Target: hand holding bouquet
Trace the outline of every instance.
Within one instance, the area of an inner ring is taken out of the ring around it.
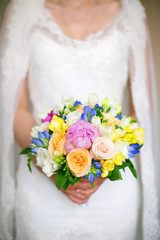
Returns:
[[[34,156],[35,157],[37,166],[41,167],[43,172],[49,177],[56,173],[55,183],[58,189],[62,188],[66,190],[70,184],[73,185],[79,181],[83,177],[89,180],[93,189],[94,187],[94,179],[97,177],[107,178],[113,181],[122,179],[120,169],[124,170],[127,166],[131,171],[133,176],[137,178],[137,174],[132,161],[135,154],[139,153],[141,147],[143,146],[144,138],[143,134],[145,129],[139,128],[137,122],[130,117],[122,116],[121,107],[115,100],[110,100],[106,98],[100,103],[96,94],[90,94],[87,104],[83,104],[79,101],[75,100],[71,97],[63,98],[63,102],[53,110],[51,109],[45,114],[41,115],[41,125],[33,127],[31,134],[32,137],[30,146],[22,151],[21,154],[28,154],[28,167],[31,172],[31,162]]]

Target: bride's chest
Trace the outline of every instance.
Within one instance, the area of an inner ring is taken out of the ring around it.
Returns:
[[[70,41],[66,41],[56,36],[51,35],[48,33],[39,29],[38,29],[31,35],[30,42],[30,54],[31,62],[34,66],[39,68],[42,67],[44,72],[46,68],[46,70],[52,72],[69,70],[74,68],[92,70],[109,72],[113,74],[116,71],[121,73],[124,65],[127,64],[128,58],[128,46],[127,41],[124,34],[116,29],[114,29],[109,33],[105,36],[99,39],[98,38],[94,39],[89,39],[86,41],[80,40]]]

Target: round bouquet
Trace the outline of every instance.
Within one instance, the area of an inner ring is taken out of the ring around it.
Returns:
[[[121,107],[116,100],[106,98],[100,103],[96,94],[91,94],[88,99],[88,104],[83,104],[79,101],[73,99],[73,97],[63,97],[62,102],[54,109],[50,109],[44,114],[40,114],[41,123],[40,125],[33,127],[31,134],[31,143],[29,147],[24,149],[21,154],[28,154],[28,167],[31,172],[31,162],[34,156],[35,157],[37,166],[41,167],[43,172],[49,177],[56,173],[55,183],[58,189],[64,188],[66,190],[70,184],[72,185],[79,181],[83,177],[89,180],[93,189],[94,187],[94,179],[97,177],[107,178],[112,181],[122,179],[121,172],[120,170],[124,170],[127,166],[131,171],[133,176],[137,178],[137,174],[133,164],[134,155],[138,153],[143,145],[144,139],[144,129],[139,127],[136,120],[134,120],[130,117],[122,116]]]

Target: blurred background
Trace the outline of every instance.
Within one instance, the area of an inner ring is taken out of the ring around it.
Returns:
[[[142,3],[146,10],[148,18],[148,22],[151,35],[152,45],[154,59],[157,81],[159,104],[160,107],[160,65],[159,67],[160,61],[160,0],[141,0]],[[6,7],[10,0],[0,0],[0,29],[1,27]]]

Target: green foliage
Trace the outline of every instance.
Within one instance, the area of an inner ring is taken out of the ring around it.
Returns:
[[[132,119],[130,122],[131,123],[137,123],[137,120]]]
[[[143,144],[141,145],[136,149],[140,150],[143,146],[145,144]]]
[[[51,136],[53,132],[53,131],[49,129],[49,132],[48,132]]]
[[[74,106],[70,105],[69,106],[69,110],[72,112],[76,110],[79,105],[79,104],[75,106],[73,105]]]
[[[112,181],[121,180],[123,179],[119,170],[120,170],[118,166],[116,166],[113,171],[112,170],[110,177],[108,174],[108,178]]]
[[[126,163],[127,163],[130,170],[135,178],[137,179],[137,173],[135,168],[132,162],[128,159],[126,159]]]
[[[64,113],[65,113],[66,106],[65,104],[62,111],[59,110],[59,113],[62,118],[63,118]]]
[[[109,113],[112,107],[109,107],[106,111],[106,113]]]
[[[31,152],[31,148],[29,147],[28,147],[24,149],[18,154],[22,154],[20,155],[25,154],[29,154]]]
[[[94,189],[94,181],[92,182],[90,182],[92,189]]]
[[[55,178],[55,182],[56,186],[59,190],[66,184],[67,180],[67,178],[65,176],[65,171],[64,173],[61,169],[61,171],[58,171]]]
[[[89,110],[87,118],[87,121],[90,122],[91,115],[91,111]]]
[[[97,111],[96,116],[100,117],[100,119],[104,119],[103,118],[102,110],[99,108],[95,107],[93,108]]]
[[[65,191],[69,186],[70,184],[73,185],[79,181],[81,179],[79,178],[78,178],[72,175],[72,174],[69,170],[67,164],[64,164],[61,168],[61,170],[58,170],[56,175],[55,180],[56,187],[60,190],[62,187]]]
[[[31,163],[32,159],[36,156],[34,155],[28,155],[27,164],[28,167],[30,172],[32,172],[31,165]]]
[[[111,172],[109,174],[107,178],[108,178],[112,181],[121,180],[123,179],[120,172],[121,168],[124,172],[125,170],[126,169],[124,168],[129,167],[130,170],[133,176],[137,179],[137,173],[135,168],[133,164],[130,160],[131,159],[126,159],[124,163],[123,161],[123,164],[119,166],[115,166],[114,170]]]

